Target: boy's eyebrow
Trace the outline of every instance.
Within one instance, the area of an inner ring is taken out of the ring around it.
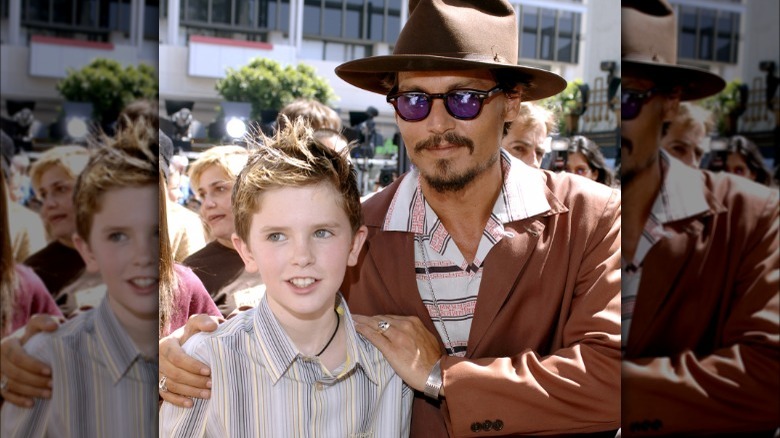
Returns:
[[[325,222],[313,224],[309,226],[311,229],[332,228],[338,228],[343,225],[338,222]],[[260,232],[281,231],[285,231],[290,229],[290,227],[286,225],[272,225],[270,226],[261,226],[259,230]]]

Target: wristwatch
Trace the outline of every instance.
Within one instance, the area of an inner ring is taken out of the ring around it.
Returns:
[[[435,400],[439,400],[439,394],[441,390],[443,382],[442,379],[442,375],[440,363],[441,359],[439,359],[434,365],[427,379],[424,390],[424,394],[429,397]]]

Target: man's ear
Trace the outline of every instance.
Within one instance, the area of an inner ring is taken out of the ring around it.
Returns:
[[[662,114],[664,122],[670,122],[676,117],[679,110],[681,93],[681,89],[679,87],[675,87],[673,91],[668,94],[667,95],[663,105],[663,114]]]
[[[521,92],[515,90],[505,93],[506,99],[506,103],[504,113],[504,122],[511,122],[515,120],[518,116],[522,100],[521,96],[522,96]]]
[[[352,246],[348,257],[347,266],[355,266],[357,263],[359,258],[360,252],[367,237],[367,228],[365,225],[361,225],[353,237]]]
[[[245,268],[247,272],[253,273],[258,272],[258,265],[255,260],[250,250],[248,245],[234,232],[231,237],[232,242],[234,247],[241,257],[245,264]]]
[[[88,243],[77,233],[73,233],[72,240],[76,249],[84,261],[88,272],[95,273],[99,273],[99,266],[96,258],[90,248]]]

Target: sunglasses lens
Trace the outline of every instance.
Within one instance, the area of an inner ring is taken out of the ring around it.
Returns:
[[[431,102],[427,95],[410,93],[399,95],[396,99],[396,110],[403,119],[409,121],[415,121],[424,119],[429,114]]]
[[[638,98],[636,94],[627,92],[623,92],[621,98],[621,120],[630,120],[636,117],[640,111],[644,100]]]
[[[468,91],[463,91],[459,92],[453,92],[448,94],[446,100],[447,106],[451,114],[457,118],[462,119],[472,119],[478,115],[481,109],[482,102],[476,94]]]

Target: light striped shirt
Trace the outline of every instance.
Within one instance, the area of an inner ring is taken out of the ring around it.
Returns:
[[[669,156],[665,151],[660,150],[659,164],[661,168],[662,182],[659,192],[654,202],[640,238],[637,247],[633,260],[622,259],[621,306],[622,311],[621,334],[622,349],[625,349],[628,341],[632,318],[637,297],[642,274],[643,261],[653,246],[666,236],[665,224],[706,213],[710,208],[700,187],[690,182],[697,180],[688,175],[691,169],[681,162]]]
[[[385,218],[384,231],[396,231],[414,233],[417,240],[415,247],[415,267],[418,291],[450,356],[465,356],[483,270],[483,263],[489,252],[505,235],[504,224],[520,220],[549,211],[550,206],[545,196],[546,188],[538,170],[533,169],[501,150],[501,164],[504,182],[481,237],[474,261],[467,261],[436,214],[425,200],[421,190],[419,172],[415,169],[401,182]]]
[[[314,357],[306,357],[299,353],[271,311],[265,295],[257,308],[247,311],[222,324],[214,333],[198,333],[183,346],[186,352],[211,368],[212,392],[210,399],[195,399],[194,407],[189,409],[176,407],[164,402],[160,414],[161,437],[389,437],[408,436],[413,393],[400,379],[380,352],[356,332],[344,300],[339,296],[339,313],[347,333],[347,360],[343,366],[331,373]]]
[[[104,299],[98,308],[88,311],[65,323],[53,333],[41,333],[30,339],[25,348],[31,355],[51,366],[53,381],[51,400],[35,399],[33,408],[27,409],[5,403],[2,409],[2,437],[72,437],[76,438],[105,437],[157,437],[158,425],[157,409],[158,403],[157,385],[158,362],[146,360],[141,355],[110,309],[108,299]]]

